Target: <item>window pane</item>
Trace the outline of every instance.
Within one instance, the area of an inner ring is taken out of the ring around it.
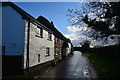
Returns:
[[[40,37],[43,37],[43,30],[44,29],[40,28]]]
[[[52,40],[52,34],[48,32],[48,40]]]
[[[60,44],[62,44],[62,40],[60,40]]]
[[[49,56],[50,54],[50,48],[48,46],[46,49],[46,55]]]
[[[56,48],[56,55],[58,55],[58,48]]]
[[[62,49],[60,47],[60,55],[62,53]]]
[[[2,46],[2,54],[5,54],[5,46]]]
[[[40,62],[40,54],[38,54],[38,62]]]
[[[50,40],[52,40],[52,34],[50,34]]]
[[[56,38],[56,43],[58,43],[58,38]]]

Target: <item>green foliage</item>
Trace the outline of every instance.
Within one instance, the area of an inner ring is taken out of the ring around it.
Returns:
[[[115,51],[114,47],[115,49],[116,47],[117,46],[113,46],[105,48],[106,49],[114,48],[112,50],[114,51],[112,52],[109,53],[111,54],[114,56],[112,57],[108,55],[110,54],[108,53],[106,51],[106,53],[108,56],[103,56],[102,54],[93,52],[94,51],[90,52],[84,53],[87,57],[88,55],[88,59],[89,57],[91,64],[92,62],[94,66],[97,71],[100,78],[120,78],[119,74],[120,76],[119,70],[120,72],[120,65],[119,58],[120,56],[115,55],[117,56],[113,55],[115,54],[118,54],[118,51]],[[103,51],[104,53],[104,50]]]
[[[87,40],[82,42],[79,44],[83,47],[81,48],[88,49],[90,46],[90,41]]]
[[[119,6],[120,8],[120,2],[103,2],[105,3],[101,2],[89,2],[87,3],[83,3],[81,4],[82,6],[79,11],[79,9],[68,9],[69,15],[67,15],[71,18],[70,20],[75,18],[76,20],[75,22],[74,20],[72,21],[73,25],[80,25],[84,23],[88,25],[86,30],[85,33],[87,36],[100,41],[101,40],[107,41],[106,42],[107,44],[108,38],[109,36],[111,39],[115,39],[113,38],[117,36],[114,35],[120,35],[120,11]],[[111,36],[113,37],[110,37]]]
[[[120,45],[115,45],[111,46],[107,46],[105,47],[93,48],[89,49],[89,52],[96,53],[98,54],[96,55],[102,56],[111,57],[115,57],[120,56]]]

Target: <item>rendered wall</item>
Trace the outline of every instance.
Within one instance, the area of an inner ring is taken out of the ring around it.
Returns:
[[[16,12],[13,8],[9,6],[6,6],[2,8],[2,46],[5,46],[5,55],[23,55],[24,53],[24,41],[25,33],[24,35],[25,29],[25,21],[26,20],[22,19],[22,16]]]
[[[52,41],[47,40],[48,38],[48,32],[43,29],[43,38],[37,37],[35,36],[39,34],[39,28],[37,28],[37,26],[31,23],[30,26],[30,37],[29,50],[30,48],[29,57],[29,63],[30,61],[29,66],[31,67],[45,62],[50,61],[54,59],[54,36],[52,33]],[[26,24],[25,37],[25,49],[24,56],[25,54],[24,59],[24,68],[26,68],[26,58],[27,60],[26,55],[27,49],[26,51],[27,39],[27,35],[26,37],[27,33],[27,29],[28,23],[26,20]],[[50,49],[50,56],[47,56],[46,58],[46,48],[49,47]],[[40,62],[38,62],[38,54],[40,54]]]
[[[19,67],[19,70],[23,69],[24,65],[24,57],[23,59],[24,53],[24,45],[25,29],[25,21],[20,14],[16,12],[17,11],[13,9],[13,8],[9,6],[5,6],[3,7],[2,8],[2,46],[6,47],[5,48],[4,51],[6,53],[2,53],[4,57],[3,56],[2,63],[3,63],[2,67],[4,67],[3,70],[3,72],[8,73],[10,72],[11,74],[14,73],[16,72],[14,71],[19,72],[17,71]],[[11,70],[13,69],[15,70],[11,72],[10,70]],[[6,70],[9,72],[4,71]],[[19,61],[18,59],[19,57]]]
[[[68,49],[68,53],[72,52],[71,51],[71,45],[72,44],[68,43],[69,48]]]

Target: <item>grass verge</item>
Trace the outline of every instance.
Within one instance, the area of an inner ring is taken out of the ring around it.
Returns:
[[[120,67],[119,56],[115,57],[108,57],[97,55],[96,53],[92,53],[88,52],[90,53],[84,53],[89,59],[92,64],[93,64],[95,68],[98,73],[98,76],[101,78],[120,78]]]

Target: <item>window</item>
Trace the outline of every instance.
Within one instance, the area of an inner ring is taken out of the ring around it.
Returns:
[[[60,44],[62,44],[62,40],[60,40]]]
[[[39,32],[36,36],[42,38],[43,38],[43,29],[39,27],[38,26]]]
[[[40,37],[43,37],[43,30],[44,29],[40,28]]]
[[[40,62],[40,54],[38,54],[38,62]]]
[[[58,43],[58,38],[56,38],[56,43]]]
[[[5,45],[4,47],[3,45],[1,50],[3,51],[1,51],[3,55],[4,53],[5,55]]]
[[[48,32],[48,40],[52,40],[52,34]]]
[[[50,56],[50,48],[48,46],[46,49],[46,57],[49,56]]]
[[[58,48],[56,48],[56,54],[54,55],[58,55]]]
[[[60,55],[62,53],[62,49],[60,47]]]

